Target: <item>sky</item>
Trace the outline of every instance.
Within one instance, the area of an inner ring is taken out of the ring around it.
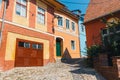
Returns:
[[[84,14],[86,13],[86,9],[90,0],[57,0],[63,3],[65,5],[66,5],[67,8],[71,10],[76,10],[77,9],[81,10],[81,13]]]

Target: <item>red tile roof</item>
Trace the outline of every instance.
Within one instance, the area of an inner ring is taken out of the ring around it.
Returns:
[[[107,15],[111,13],[113,13],[120,10],[120,0],[91,0],[88,6],[84,21],[84,22],[88,22],[97,18]]]

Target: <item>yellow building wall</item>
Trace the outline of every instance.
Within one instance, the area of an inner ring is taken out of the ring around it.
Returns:
[[[36,14],[36,16],[33,16],[36,18],[35,23],[35,28],[42,31],[47,32],[47,5],[43,3],[39,0],[36,0],[36,5],[37,3],[36,8],[36,13],[31,12],[30,14],[30,12],[29,8],[30,4],[30,0],[27,1],[27,13],[26,11],[27,15],[26,17],[21,16],[16,14],[16,0],[14,2],[14,8],[13,12],[14,10],[13,14],[12,21],[21,25],[26,26],[24,27],[29,27],[29,16],[31,13]],[[37,23],[37,11],[38,6],[44,9],[45,11],[45,24],[43,24]]]
[[[49,46],[49,41],[47,40],[36,38],[22,35],[14,33],[8,32],[7,39],[6,49],[5,60],[15,60],[16,46],[16,38],[23,39],[27,40],[32,41],[43,43],[44,47],[43,50],[44,48],[43,53],[44,59],[49,59],[49,48],[48,44]]]

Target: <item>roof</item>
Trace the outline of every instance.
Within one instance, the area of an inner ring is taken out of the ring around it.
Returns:
[[[42,1],[46,2],[46,1],[53,5],[55,9],[55,10],[60,11],[63,13],[68,15],[72,17],[73,18],[77,19],[78,21],[79,17],[79,16],[75,14],[71,11],[63,4],[60,2],[58,1],[60,0],[45,0],[47,1],[44,0]]]
[[[84,21],[85,23],[91,21],[91,20],[95,20],[95,19],[111,14],[109,13],[113,13],[120,10],[120,0],[91,0],[88,6],[85,17]]]
[[[65,5],[56,0],[41,0],[45,3],[47,4],[50,3],[53,7],[54,5],[54,9],[60,9],[64,7],[65,7]]]

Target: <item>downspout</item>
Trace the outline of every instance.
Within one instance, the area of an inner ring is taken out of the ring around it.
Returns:
[[[2,36],[4,28],[4,24],[5,18],[6,13],[7,3],[8,0],[4,0],[4,7],[3,11],[2,22],[0,32],[0,48],[2,45]]]

